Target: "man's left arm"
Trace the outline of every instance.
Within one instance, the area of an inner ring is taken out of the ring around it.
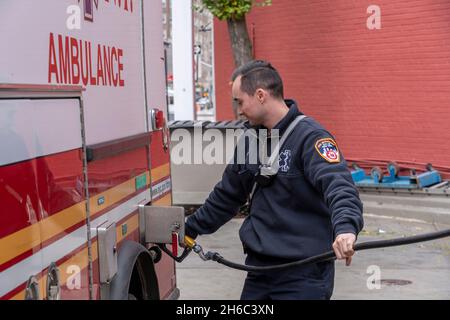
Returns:
[[[333,244],[333,248],[338,259],[346,259],[347,265],[351,264],[351,258],[354,253],[353,248],[354,243],[358,234],[363,229],[363,218],[362,214],[363,206],[347,165],[333,137],[327,132],[323,130],[317,130],[308,135],[304,144],[302,158],[305,175],[309,181],[323,196],[323,198],[330,211],[335,240]]]

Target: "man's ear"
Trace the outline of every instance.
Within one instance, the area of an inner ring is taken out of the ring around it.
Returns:
[[[262,89],[257,89],[256,92],[256,96],[260,103],[263,104],[265,102],[266,98],[266,92]]]

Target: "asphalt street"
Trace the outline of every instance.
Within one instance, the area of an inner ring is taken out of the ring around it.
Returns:
[[[372,299],[450,299],[450,238],[404,246],[362,251],[356,253],[351,266],[347,267],[343,261],[336,262],[335,290],[332,299]],[[177,264],[177,283],[181,292],[180,300],[232,300],[239,299],[246,273],[242,271],[234,270],[211,261],[204,262],[196,254],[192,254],[181,264]],[[361,242],[401,237],[430,232],[450,228],[447,224],[432,223],[416,218],[412,219],[385,214],[381,215],[365,213],[365,226],[358,239]],[[206,251],[217,251],[225,258],[234,262],[243,263],[244,257],[238,235],[239,228],[243,219],[233,219],[212,235],[201,236],[197,239]]]

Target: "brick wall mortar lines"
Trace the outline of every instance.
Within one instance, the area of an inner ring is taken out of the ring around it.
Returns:
[[[248,18],[248,23],[255,25],[256,45],[256,57],[272,61],[284,78],[286,96],[297,98],[303,111],[315,118],[335,134],[345,154],[355,158],[379,158],[403,161],[429,162],[450,168],[450,144],[441,141],[450,141],[450,4],[449,0],[379,1],[306,1],[274,0],[272,7],[255,8]],[[218,111],[218,120],[231,119],[230,88],[228,84],[233,65],[225,23],[216,21],[216,71],[216,80]],[[380,5],[382,29],[370,31],[366,27],[367,7],[372,4]]]

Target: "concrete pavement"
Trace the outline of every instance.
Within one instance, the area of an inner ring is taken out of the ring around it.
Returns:
[[[343,261],[336,262],[335,291],[332,299],[450,299],[450,238],[404,246],[357,252],[350,267],[346,267]],[[191,254],[183,263],[177,265],[177,282],[181,292],[180,300],[239,299],[246,273],[241,271],[231,269],[211,261],[203,262],[196,254]],[[365,216],[365,226],[359,237],[359,242],[386,239],[412,235],[450,228],[449,225],[426,221],[419,219],[412,219],[386,214],[380,215],[367,212]],[[238,235],[238,231],[243,219],[233,219],[213,235],[202,236],[197,239],[206,251],[217,251],[228,260],[243,263],[244,257]],[[376,283],[372,283],[374,272],[380,271],[381,285],[379,289],[375,288],[369,289],[367,284],[372,287]]]

